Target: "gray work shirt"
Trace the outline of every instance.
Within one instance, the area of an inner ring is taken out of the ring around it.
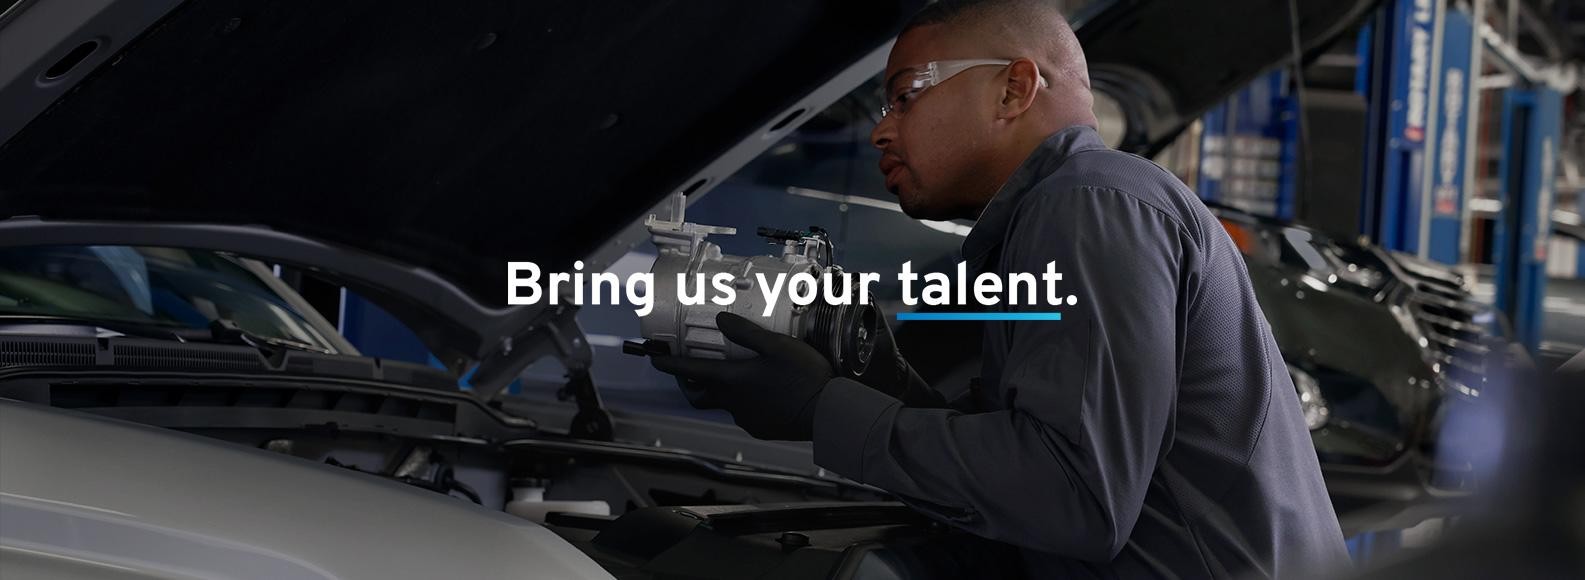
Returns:
[[[962,246],[971,271],[1043,273],[1049,261],[1064,275],[1062,295],[1076,295],[1077,305],[998,306],[992,310],[1061,311],[1062,321],[986,322],[981,382],[970,406],[953,409],[914,408],[854,381],[834,379],[818,398],[814,434],[815,462],[829,470],[890,491],[911,505],[972,533],[1020,547],[1032,578],[1297,576],[1348,565],[1348,557],[1294,387],[1255,297],[1242,256],[1215,218],[1180,180],[1146,159],[1108,149],[1092,128],[1075,126],[1052,135],[1022,164],[985,210]]]

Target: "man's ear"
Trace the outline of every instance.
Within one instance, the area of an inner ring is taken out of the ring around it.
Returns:
[[[1040,72],[1035,62],[1027,58],[1017,59],[1005,69],[1006,78],[1002,93],[1002,100],[998,105],[997,119],[1012,119],[1021,115],[1033,105],[1040,86]]]

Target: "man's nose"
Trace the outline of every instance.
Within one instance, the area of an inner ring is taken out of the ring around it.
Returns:
[[[892,142],[895,137],[895,115],[888,115],[881,118],[880,122],[872,130],[870,137],[873,146],[883,150]]]

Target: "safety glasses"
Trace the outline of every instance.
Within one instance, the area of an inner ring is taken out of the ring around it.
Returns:
[[[928,88],[941,84],[960,73],[971,68],[982,66],[1006,66],[1012,64],[1012,60],[994,59],[965,59],[955,60],[932,61],[913,69],[911,73],[906,70],[892,77],[888,82],[885,104],[881,107],[881,116],[885,117],[894,113],[906,114],[909,104]],[[1039,88],[1047,88],[1049,83],[1042,77],[1037,77]]]

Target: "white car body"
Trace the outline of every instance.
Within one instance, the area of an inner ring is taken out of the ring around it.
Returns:
[[[541,525],[470,503],[362,473],[189,434],[2,399],[0,402],[0,575],[9,580],[56,579],[210,578],[343,579],[428,579],[457,577],[592,580],[614,578],[583,553]]]

